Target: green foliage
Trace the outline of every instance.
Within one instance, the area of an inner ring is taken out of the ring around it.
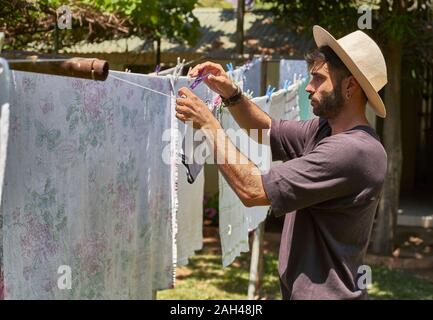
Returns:
[[[131,19],[131,29],[130,33],[142,37],[154,40],[165,37],[166,38],[179,41],[185,40],[190,44],[194,44],[199,35],[199,22],[192,12],[198,0],[117,0],[113,1],[105,0],[82,0],[89,4],[94,3],[101,9],[108,12],[116,13]]]
[[[22,49],[29,48],[41,51],[48,51],[54,47],[56,42],[62,46],[69,46],[84,40],[90,42],[100,42],[106,40],[124,38],[132,36],[138,36],[144,40],[154,40],[164,38],[174,41],[181,42],[185,41],[189,44],[194,44],[199,35],[199,22],[192,12],[198,0],[72,0],[68,1],[56,0],[18,0],[12,1],[0,0],[0,30],[6,33],[6,42],[5,49]],[[72,15],[72,30],[56,30],[57,20],[56,10],[63,4],[69,5]]]
[[[433,54],[432,9],[427,0],[416,1],[416,7],[413,1],[394,1],[374,0],[364,1],[350,0],[346,1],[336,0],[313,0],[309,1],[295,0],[291,1],[281,0],[261,0],[272,5],[272,9],[281,25],[299,34],[307,35],[311,39],[311,27],[317,24],[328,30],[337,38],[358,29],[357,22],[361,15],[357,12],[360,5],[366,5],[372,9],[372,29],[364,31],[374,38],[382,48],[386,47],[390,39],[394,42],[401,42],[407,44],[403,47],[405,60],[413,67],[424,65],[432,62]]]

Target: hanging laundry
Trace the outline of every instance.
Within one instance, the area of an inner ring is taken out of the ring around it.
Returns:
[[[177,231],[176,239],[177,251],[177,266],[183,266],[188,264],[188,259],[193,256],[197,250],[201,250],[203,246],[203,208],[204,186],[204,173],[202,170],[196,178],[193,184],[191,184],[187,181],[186,168],[183,164],[178,164],[178,194]]]
[[[257,58],[253,60],[253,61],[242,66],[240,68],[244,70],[244,82],[243,89],[245,92],[249,90],[253,93],[252,96],[254,97],[258,97],[261,95],[262,85],[262,58]]]
[[[228,72],[229,76],[235,83],[241,87],[243,91],[249,90],[256,93],[256,95],[260,92],[261,80],[261,67],[262,59],[258,58],[232,71],[232,64],[229,64],[231,71]],[[193,141],[193,143],[186,144],[187,139],[183,139],[181,153],[182,161],[186,167],[187,170],[188,182],[193,183],[196,177],[202,170],[204,161],[196,161],[194,158],[194,153],[197,149],[198,146],[202,144],[202,141]],[[216,107],[219,103],[218,100],[219,96],[208,88],[202,81],[195,83],[195,81],[192,89],[187,77],[178,77],[175,82],[175,89],[176,93],[181,87],[190,87],[198,97],[208,105],[209,109],[213,111],[216,115]],[[182,133],[184,137],[194,137],[197,131],[189,126],[186,126]]]
[[[2,69],[0,72],[0,204],[2,197],[2,192],[4,177],[8,136],[8,132],[10,108],[9,89],[10,81],[9,76],[10,74],[8,64],[4,59],[0,58],[0,66]],[[3,244],[3,217],[1,209],[0,212],[0,300],[4,300],[4,287]]]
[[[309,73],[307,64],[305,60],[296,60],[283,59],[280,60],[279,73],[280,74],[279,81],[279,87],[283,87],[286,80],[293,84],[296,80],[309,77]]]
[[[301,83],[298,90],[299,101],[300,115],[300,120],[306,120],[310,119],[314,117],[311,110],[310,101],[308,98],[308,94],[305,90],[310,80],[308,68],[307,64],[305,60],[297,60],[283,59],[280,60],[279,73],[279,81],[280,87],[283,87],[285,82],[287,81],[292,84],[294,84],[296,80],[300,79]]]
[[[203,162],[197,163],[194,158],[194,153],[203,142],[201,141],[194,141],[194,134],[197,137],[198,130],[180,121],[178,127],[180,137],[182,138],[181,145],[179,152],[179,158],[183,161],[178,161],[178,211],[177,215],[178,227],[176,240],[177,248],[178,266],[186,265],[189,258],[195,254],[195,251],[202,249],[203,243],[203,211],[204,181]],[[203,83],[192,89],[194,93],[207,104],[210,109],[213,110],[213,99],[216,95]],[[179,77],[174,85],[176,94],[181,87],[188,87],[188,77]]]
[[[248,236],[248,231],[257,227],[258,223],[266,218],[268,206],[247,208],[241,202],[236,194],[226,181],[224,177],[220,173],[219,178],[219,231],[222,249],[222,261],[224,267],[232,263],[240,253],[249,251]],[[269,147],[258,143],[248,137],[247,133],[239,127],[227,108],[223,108],[220,117],[220,122],[226,133],[230,139],[241,152],[257,165],[261,170],[265,171],[269,169],[270,159]],[[267,97],[261,97],[251,100],[262,108],[268,114],[270,103],[266,103]],[[258,152],[249,152],[254,149]]]
[[[100,82],[23,72],[13,72],[11,84],[11,108],[5,177],[2,196],[4,281],[6,299],[151,299],[154,291],[172,287],[176,254],[174,239],[176,231],[175,211],[177,203],[174,151],[176,147],[175,132],[165,144],[160,139],[166,131],[176,125],[174,99],[139,88],[109,77],[105,82]],[[160,77],[140,76],[128,73],[114,73],[118,76],[160,92],[170,93],[169,80]],[[169,164],[165,164],[161,157],[168,148]]]
[[[183,139],[180,154],[182,162],[185,166],[187,171],[188,182],[193,183],[202,170],[204,164],[207,158],[203,156],[200,160],[195,159],[194,154],[202,149],[197,150],[205,140],[197,139],[200,138],[198,130],[189,125],[180,122],[179,127],[180,132]],[[216,110],[216,102],[218,95],[212,91],[203,83],[202,83],[193,89],[191,89],[201,100],[207,104],[209,109],[215,114]],[[188,77],[179,77],[174,84],[176,94],[180,88],[189,86]]]
[[[223,266],[229,266],[240,253],[249,251],[248,238],[249,231],[256,229],[267,217],[269,206],[258,206],[249,208],[244,206],[222,175],[219,175],[219,227],[222,249],[222,256]],[[220,121],[230,139],[241,152],[257,165],[262,173],[267,172],[273,164],[271,160],[271,152],[269,144],[259,144],[248,136],[244,130],[241,130],[227,108],[223,108],[220,118]],[[252,101],[273,118],[277,119],[294,120],[299,120],[298,93],[299,83],[290,86],[287,90],[282,89],[272,94],[271,98],[264,96],[252,99]]]

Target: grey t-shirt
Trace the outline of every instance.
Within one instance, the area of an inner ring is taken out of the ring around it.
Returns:
[[[308,121],[294,121],[272,120],[270,139],[273,160],[280,160],[284,161],[262,176],[265,191],[271,202],[273,214],[278,215],[286,214],[280,246],[279,271],[283,299],[361,299],[366,297],[366,291],[358,287],[358,269],[363,263],[386,172],[387,155],[378,137],[370,126],[358,126],[342,133],[331,135],[331,129],[326,119],[316,118]]]

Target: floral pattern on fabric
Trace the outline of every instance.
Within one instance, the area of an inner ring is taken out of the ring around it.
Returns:
[[[163,149],[172,142],[162,142],[163,132],[171,128],[174,117],[173,99],[128,84],[110,77],[102,82],[21,72],[12,72],[10,123],[2,206],[3,259],[0,263],[0,293],[7,299],[152,299],[154,291],[173,287],[173,246],[174,228],[173,179],[171,164],[165,164],[162,160]],[[129,81],[166,93],[170,92],[169,80],[136,74],[116,73]],[[69,266],[71,271],[71,289],[60,288],[60,266]]]

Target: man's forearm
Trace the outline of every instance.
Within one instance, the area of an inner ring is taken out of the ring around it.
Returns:
[[[236,104],[232,106],[228,107],[231,114],[235,120],[241,128],[246,130],[248,134],[250,134],[250,130],[254,129],[258,130],[258,142],[261,143],[262,141],[262,134],[271,127],[271,120],[270,116],[248,98],[243,96],[240,101]]]
[[[246,207],[265,205],[269,205],[270,203],[264,190],[260,171],[257,166],[246,157],[234,146],[217,121],[208,127],[202,128],[210,147],[213,151],[214,156],[219,170],[234,191]]]

